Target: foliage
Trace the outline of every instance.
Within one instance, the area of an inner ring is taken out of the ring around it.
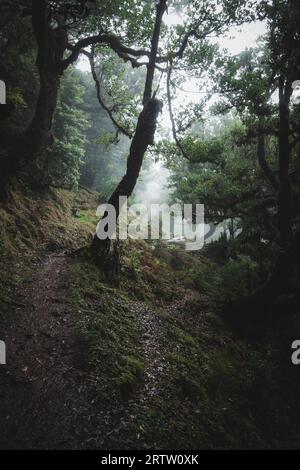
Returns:
[[[76,188],[80,179],[81,169],[83,165],[86,151],[86,132],[89,126],[86,114],[81,110],[84,98],[84,88],[80,82],[80,75],[74,70],[70,70],[64,77],[61,85],[60,94],[55,116],[53,130],[55,137],[55,141],[51,148],[47,150],[46,154],[43,158],[43,174],[46,179],[50,177],[51,183],[61,187]]]

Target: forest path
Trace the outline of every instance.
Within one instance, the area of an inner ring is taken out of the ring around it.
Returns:
[[[156,393],[160,380],[165,375],[168,365],[165,356],[163,339],[164,327],[163,323],[159,317],[150,306],[143,302],[135,302],[131,304],[131,310],[136,314],[137,327],[140,332],[142,345],[146,363],[144,384],[140,392],[140,401],[144,403]]]
[[[0,448],[48,448],[73,447],[73,437],[77,434],[71,431],[84,388],[83,381],[83,373],[76,363],[76,352],[78,348],[76,333],[76,318],[65,304],[68,258],[63,253],[50,255],[37,264],[31,278],[27,280],[15,294],[19,306],[15,310],[10,317],[5,340],[7,349],[7,364],[2,370],[1,381],[5,391],[1,399],[0,417],[3,428],[0,434]]]
[[[159,317],[148,304],[138,301],[133,301],[128,305],[134,314],[145,359],[145,371],[143,383],[130,399],[111,404],[110,409],[99,409],[94,403],[93,397],[94,391],[89,382],[89,376],[81,359],[83,346],[78,330],[78,315],[70,309],[66,302],[68,283],[68,266],[72,261],[65,253],[49,255],[35,266],[32,276],[15,292],[16,306],[10,317],[5,340],[7,348],[7,365],[1,369],[0,384],[5,394],[1,397],[0,412],[0,422],[2,426],[0,434],[0,448],[30,449],[65,448],[126,448],[139,440],[141,434],[136,432],[135,421],[157,390],[161,378],[166,372],[167,364],[164,358],[163,335],[163,325]]]
[[[108,426],[102,437],[100,444],[103,448],[118,449],[143,448],[150,448],[153,443],[147,441],[145,434],[145,430],[141,421],[141,417],[146,414],[149,408],[151,400],[154,396],[160,394],[160,388],[162,380],[167,373],[168,365],[166,358],[166,352],[167,346],[164,341],[165,327],[160,317],[152,306],[143,301],[131,301],[129,305],[131,312],[135,315],[136,326],[140,336],[140,342],[144,358],[145,367],[144,371],[143,380],[140,386],[132,395],[128,400],[121,401],[117,405],[117,410],[112,408],[105,413],[104,420]]]

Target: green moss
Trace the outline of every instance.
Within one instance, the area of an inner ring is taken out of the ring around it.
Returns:
[[[196,347],[196,340],[188,333],[182,329],[177,327],[174,327],[172,331],[172,333],[174,336],[176,340],[177,340],[183,345],[189,348],[193,348]]]
[[[139,358],[132,356],[122,356],[121,362],[122,371],[120,377],[115,381],[120,389],[121,395],[125,398],[131,395],[142,381],[144,372],[145,364]]]
[[[104,277],[100,270],[91,263],[78,260],[71,266],[70,277],[69,302],[77,309],[79,324],[79,332],[86,345],[84,362],[88,363],[91,376],[97,390],[97,394],[101,399],[110,401],[113,397],[128,398],[134,391],[143,378],[144,364],[135,318],[130,309],[126,296],[118,290],[110,288],[104,281]]]
[[[132,307],[132,301],[146,300],[159,324],[159,339],[155,338],[153,345],[163,365],[163,373],[158,375],[155,393],[149,395],[141,407],[136,399],[137,415],[131,431],[134,440],[141,433],[138,445],[148,444],[152,447],[167,448],[226,448],[277,447],[292,440],[296,449],[299,409],[297,415],[297,387],[294,391],[290,385],[295,383],[283,365],[281,369],[272,365],[272,360],[278,365],[282,357],[282,331],[275,348],[261,346],[259,350],[243,342],[234,341],[226,326],[216,314],[214,299],[221,297],[224,285],[236,295],[240,273],[244,272],[244,288],[248,290],[249,259],[241,259],[223,268],[199,255],[195,256],[161,245],[153,250],[151,245],[142,241],[127,241],[121,246],[122,256],[121,290],[112,288],[106,281],[103,272],[89,260],[89,250],[84,251],[81,258],[70,259],[67,300],[73,314],[78,333],[78,350],[76,360],[83,365],[89,383],[94,389],[99,409],[121,408],[124,400],[134,401],[143,382],[145,369],[152,367],[151,358],[144,354],[141,334],[138,330],[136,314]],[[96,196],[84,191],[73,193],[63,189],[42,195],[14,193],[12,207],[9,213],[0,208],[0,313],[8,316],[16,289],[27,277],[34,259],[50,249],[73,249],[87,245],[96,221],[92,207],[98,205]],[[299,330],[299,324],[286,333],[288,338]],[[78,207],[80,218],[72,217],[72,207]],[[294,440],[288,437],[293,430],[296,436]],[[223,286],[220,278],[222,271]]]
[[[78,216],[77,218],[78,222],[83,223],[88,225],[92,225],[95,229],[99,220],[95,215],[93,212],[89,211],[83,212],[81,211]]]

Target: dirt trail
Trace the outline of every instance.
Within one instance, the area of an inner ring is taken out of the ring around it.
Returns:
[[[7,348],[7,364],[1,371],[1,386],[5,388],[4,396],[1,397],[0,417],[3,428],[0,434],[1,448],[26,448],[69,447],[74,445],[71,428],[83,387],[83,373],[76,363],[76,317],[65,307],[65,293],[67,285],[67,256],[52,254],[38,265],[30,280],[16,293],[19,305],[11,315],[5,340]]]
[[[164,330],[162,321],[149,305],[142,302],[135,302],[131,304],[132,311],[136,314],[137,326],[141,334],[141,338],[146,362],[145,379],[143,386],[140,392],[140,401],[145,402],[155,394],[159,385],[160,380],[166,372],[167,368],[167,363],[165,358],[162,338]]]
[[[0,369],[0,387],[4,392],[1,397],[0,412],[0,449],[57,448],[126,448],[139,438],[134,429],[135,419],[157,389],[160,379],[166,371],[166,365],[160,339],[163,331],[160,321],[151,308],[142,302],[132,302],[131,307],[136,318],[146,362],[145,380],[131,400],[112,404],[110,409],[100,409],[95,407],[93,397],[94,391],[90,385],[87,374],[80,362],[83,346],[76,327],[78,321],[77,314],[68,307],[65,300],[68,283],[68,264],[72,261],[64,254],[52,254],[38,264],[31,278],[15,293],[16,306],[8,320],[9,324],[6,330],[7,364]]]
[[[156,312],[147,303],[140,301],[132,301],[129,306],[135,316],[138,330],[140,332],[141,344],[143,350],[145,362],[145,369],[143,382],[134,395],[129,400],[118,403],[117,409],[111,409],[106,411],[103,418],[107,425],[105,437],[102,436],[101,443],[105,448],[116,449],[145,448],[149,448],[154,444],[151,442],[147,442],[147,438],[144,434],[144,430],[140,423],[139,419],[146,410],[153,395],[158,394],[161,380],[166,373],[168,364],[165,358],[165,347],[163,343],[164,328],[163,323]]]

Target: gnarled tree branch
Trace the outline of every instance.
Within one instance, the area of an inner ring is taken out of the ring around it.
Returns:
[[[118,54],[119,57],[126,61],[130,61],[137,66],[137,62],[132,58],[137,58],[150,55],[149,51],[142,49],[134,49],[129,47],[122,44],[120,40],[116,35],[112,34],[101,34],[81,39],[74,45],[69,46],[72,51],[68,58],[62,61],[62,69],[64,70],[78,59],[80,52],[85,48],[89,46],[100,44],[105,44],[107,45]]]
[[[92,76],[95,82],[97,98],[102,108],[106,111],[110,118],[113,124],[117,130],[129,138],[132,139],[132,133],[126,129],[119,123],[117,121],[114,116],[112,111],[105,103],[102,98],[101,94],[101,90],[100,81],[97,75],[95,67],[94,55],[94,51],[93,48],[91,53],[90,53],[86,51],[82,51],[86,56],[89,60]]]
[[[168,105],[169,113],[172,129],[172,134],[176,144],[183,156],[183,157],[192,162],[195,163],[187,154],[179,139],[177,135],[176,125],[172,107],[171,86],[172,63],[172,60],[170,60],[170,64],[168,68],[167,75],[167,93]]]

